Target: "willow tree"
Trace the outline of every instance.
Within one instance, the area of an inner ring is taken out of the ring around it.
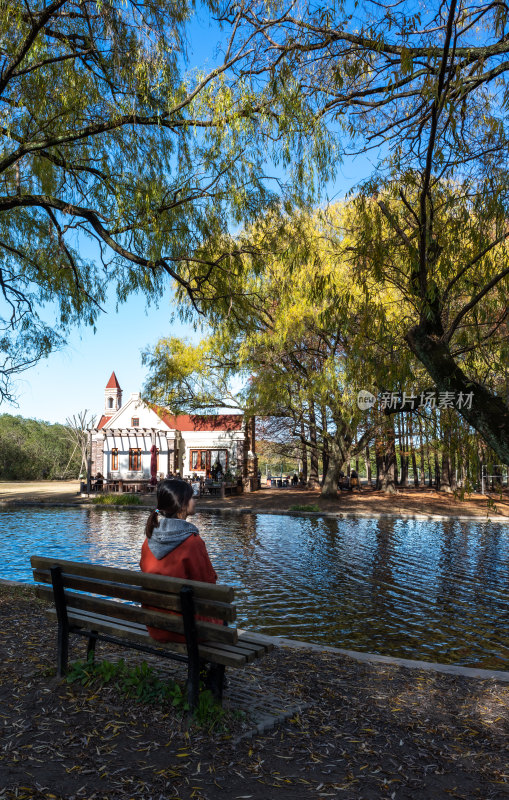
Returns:
[[[273,147],[274,127],[291,98],[281,92],[279,104],[268,103],[259,91],[256,97],[235,69],[255,54],[256,44],[229,32],[207,68],[186,67],[194,2],[165,0],[52,0],[2,0],[0,18],[0,305],[1,330],[0,397],[9,395],[10,377],[65,340],[65,332],[71,324],[94,324],[110,287],[122,302],[131,291],[156,299],[173,280],[198,308],[203,285],[212,282],[222,294],[226,270],[217,269],[225,255],[216,249],[214,260],[194,262],[193,255],[204,240],[221,240],[228,253],[228,227],[250,221],[274,200],[265,171],[267,159],[280,157],[280,143]],[[288,126],[281,142],[290,149],[300,126]],[[217,11],[215,0],[206,0],[205,11],[212,15]]]
[[[258,64],[259,75],[265,71],[276,91],[290,75],[316,117],[326,121],[337,140],[338,154],[370,153],[376,169],[362,188],[367,202],[377,206],[376,234],[382,249],[372,249],[370,267],[385,279],[395,277],[390,262],[384,260],[389,245],[404,254],[407,270],[398,278],[413,310],[405,320],[404,340],[440,391],[474,395],[472,404],[459,412],[485,439],[504,463],[509,463],[509,408],[503,396],[470,373],[459,342],[466,328],[482,324],[480,339],[500,336],[507,319],[509,286],[506,250],[509,191],[507,114],[509,57],[507,5],[485,1],[469,5],[461,0],[449,0],[426,8],[411,1],[395,3],[363,0],[354,4],[343,2],[308,3],[298,6],[290,2],[254,3],[243,6],[244,34],[264,36],[268,44],[264,62]],[[458,248],[459,239],[450,232],[464,229],[469,247]],[[391,207],[379,196],[385,189],[392,193]],[[445,183],[451,190],[445,200],[443,190]]]
[[[338,260],[330,246],[332,240],[318,215],[305,213],[290,217],[273,213],[238,235],[235,268],[230,271],[230,293],[221,303],[214,294],[204,304],[207,322],[213,333],[198,346],[185,345],[174,340],[162,340],[144,358],[151,372],[146,387],[146,399],[191,410],[222,406],[232,403],[250,414],[277,418],[286,423],[289,437],[302,443],[313,453],[320,452],[324,463],[323,494],[335,495],[340,471],[364,448],[374,435],[374,419],[357,407],[357,391],[371,386],[375,377],[376,353],[365,354],[382,306],[376,296],[367,294],[356,282],[348,259]],[[391,327],[399,317],[399,309],[395,306],[392,315],[384,308],[384,325]],[[229,389],[235,377],[240,378],[233,397]]]

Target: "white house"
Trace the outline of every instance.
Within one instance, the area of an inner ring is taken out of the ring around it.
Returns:
[[[246,426],[242,414],[204,415],[172,415],[165,409],[150,406],[142,401],[139,393],[132,393],[128,401],[122,405],[122,391],[114,371],[105,387],[105,408],[97,426],[92,431],[92,476],[100,471],[106,479],[150,479],[151,448],[155,443],[158,453],[158,476],[163,477],[170,473],[179,473],[182,477],[207,476],[220,464],[223,474],[230,472],[233,476],[240,474],[245,479],[254,474],[256,466],[254,452],[254,419]]]

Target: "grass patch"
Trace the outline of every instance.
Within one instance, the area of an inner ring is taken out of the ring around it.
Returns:
[[[95,662],[91,656],[87,662],[77,661],[70,665],[66,678],[68,683],[78,682],[84,687],[97,689],[110,684],[126,699],[144,704],[169,704],[182,714],[190,711],[185,691],[177,682],[170,679],[162,681],[145,661],[132,668],[128,667],[123,658],[115,663],[107,661]],[[198,725],[211,731],[215,728],[224,729],[225,710],[215,701],[211,691],[201,689],[199,696],[199,703],[193,714],[193,719]]]
[[[127,506],[142,505],[142,501],[140,497],[134,494],[126,493],[124,494],[100,494],[93,498],[91,502],[96,505],[104,505]]]
[[[289,509],[291,511],[312,512],[316,512],[320,511],[319,505],[315,504],[307,504],[309,505],[304,504],[300,505],[301,504],[291,505]]]

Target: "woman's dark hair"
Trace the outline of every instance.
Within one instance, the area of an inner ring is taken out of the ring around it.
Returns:
[[[157,489],[157,508],[149,515],[145,529],[145,534],[148,539],[151,538],[154,528],[159,526],[158,515],[166,517],[174,517],[181,513],[188,504],[193,496],[193,490],[192,486],[183,480],[175,479],[166,479],[159,482]]]

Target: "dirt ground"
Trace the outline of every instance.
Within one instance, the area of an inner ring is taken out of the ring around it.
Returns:
[[[315,800],[322,798],[353,800],[440,800],[451,797],[466,800],[501,800],[509,795],[509,684],[402,668],[394,665],[359,663],[335,653],[281,648],[241,670],[243,680],[254,682],[262,692],[283,693],[291,707],[301,709],[263,733],[249,732],[249,720],[228,716],[226,728],[207,730],[184,719],[169,705],[144,706],[124,699],[115,688],[69,684],[55,677],[55,624],[50,622],[29,588],[2,587],[0,593],[0,796],[4,800],[225,800]],[[97,658],[136,660],[136,653],[100,643]],[[84,641],[71,647],[71,660],[84,657]]]
[[[369,489],[359,491],[338,493],[337,499],[323,499],[318,491],[288,487],[279,489],[264,487],[257,492],[225,497],[222,501],[217,496],[201,497],[197,504],[198,508],[242,509],[261,512],[290,510],[293,505],[317,505],[321,511],[336,513],[358,513],[364,515],[386,513],[402,515],[423,514],[436,514],[448,517],[463,516],[487,518],[509,517],[509,496],[506,491],[502,497],[494,493],[489,495],[473,494],[464,499],[430,489],[400,488],[394,496]],[[79,494],[79,481],[42,481],[38,482],[0,482],[0,504],[51,503],[80,504],[90,502]],[[153,505],[156,499],[150,495],[144,495],[143,502],[148,505]]]

